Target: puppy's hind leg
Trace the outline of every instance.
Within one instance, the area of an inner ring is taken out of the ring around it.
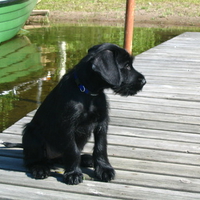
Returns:
[[[48,160],[45,152],[45,143],[43,138],[41,137],[43,136],[38,135],[34,129],[35,128],[32,128],[30,124],[27,124],[26,128],[24,129],[22,141],[23,145],[24,161],[26,168],[28,168],[32,175],[34,179],[43,179],[48,177],[50,173],[50,168],[48,164]]]
[[[94,167],[94,163],[93,156],[88,154],[84,154],[82,155],[81,156],[81,161],[80,166],[83,167]]]

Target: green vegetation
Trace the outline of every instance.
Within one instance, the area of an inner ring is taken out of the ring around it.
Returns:
[[[112,0],[78,0],[74,1],[68,0],[43,0],[38,4],[37,9],[48,9],[54,11],[58,11],[56,10],[63,11],[72,11],[99,12],[106,11],[104,12],[111,11],[123,11],[125,6],[125,1],[123,0],[116,0],[118,1]]]
[[[126,0],[78,0],[74,1],[68,0],[43,0],[37,5],[36,9],[48,9],[52,11],[64,11],[69,12],[73,11],[84,12],[114,12],[112,11],[124,12],[126,5]],[[184,15],[189,16],[200,16],[199,8],[200,6],[200,1],[198,0],[173,0],[175,1],[167,0],[135,0],[136,4],[136,10],[144,10],[147,12],[156,12],[160,15],[164,16],[169,15],[173,15],[175,14],[180,16]]]

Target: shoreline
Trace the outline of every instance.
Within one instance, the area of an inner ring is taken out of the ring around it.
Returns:
[[[50,11],[50,14],[48,18],[51,24],[52,23],[56,23],[81,24],[93,25],[108,26],[124,26],[125,16],[125,12],[123,12],[115,11],[106,13],[102,12],[68,12]],[[142,10],[138,10],[140,11],[135,11],[135,15],[134,26],[137,27],[161,28],[176,27],[193,27],[200,28],[200,17],[194,17],[174,15],[164,16],[151,12],[146,12]],[[35,15],[37,16],[30,16],[28,23],[27,28],[32,25],[33,26],[39,24],[43,24],[46,18],[43,16]]]

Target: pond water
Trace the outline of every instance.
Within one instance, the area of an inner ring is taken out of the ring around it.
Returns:
[[[58,25],[52,26],[49,28],[43,28],[28,30],[25,35],[16,38],[0,45],[0,128],[0,132],[1,132],[8,127],[31,111],[37,108],[44,99],[47,94],[51,91],[66,71],[72,67],[87,53],[87,49],[94,45],[106,42],[114,43],[122,47],[123,45],[124,35],[123,28],[117,27],[79,26],[65,25]],[[149,49],[175,36],[187,31],[200,31],[200,28],[159,29],[153,28],[135,28],[134,33],[133,54],[136,55]]]

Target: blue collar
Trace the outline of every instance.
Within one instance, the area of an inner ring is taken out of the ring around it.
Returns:
[[[88,95],[94,96],[98,96],[98,94],[92,93],[83,85],[79,82],[81,81],[79,80],[77,75],[75,71],[74,73],[74,78],[76,83],[79,88],[79,90],[83,93],[90,94]]]

